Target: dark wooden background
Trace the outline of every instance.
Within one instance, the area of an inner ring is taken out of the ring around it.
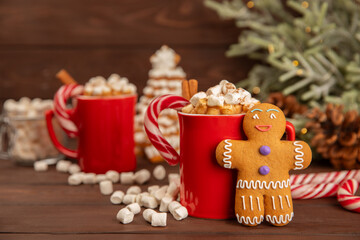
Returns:
[[[215,12],[206,8],[203,4],[203,0],[96,0],[0,0],[0,101],[10,98],[18,99],[23,96],[46,98],[51,98],[60,85],[53,75],[62,68],[66,69],[81,83],[85,83],[90,77],[100,75],[107,76],[115,72],[127,77],[138,86],[140,94],[148,78],[148,72],[150,68],[149,57],[163,44],[167,44],[178,52],[182,57],[181,65],[187,74],[188,78],[197,78],[200,82],[200,90],[215,84],[222,79],[236,82],[245,77],[252,64],[246,59],[228,59],[223,55],[230,44],[236,42],[240,31],[235,26],[233,21],[221,21]]]

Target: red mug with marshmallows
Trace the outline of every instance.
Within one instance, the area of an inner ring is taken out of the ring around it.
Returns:
[[[56,93],[54,99],[54,110],[49,110],[46,114],[46,120],[49,134],[52,141],[55,146],[60,152],[69,157],[77,159],[82,171],[100,174],[113,170],[120,172],[134,171],[136,167],[136,159],[134,149],[134,122],[135,106],[137,95],[129,95],[106,97],[82,96],[83,86],[73,84],[63,86]],[[71,137],[78,137],[78,148],[75,150],[71,150],[62,145],[57,139],[52,126],[52,119],[55,115],[64,131]],[[76,106],[72,109],[66,108],[66,102],[70,97],[75,97]]]
[[[234,211],[234,207],[236,179],[236,171],[230,171],[219,166],[216,161],[215,152],[218,143],[225,139],[236,139],[240,140],[246,138],[242,128],[242,123],[244,114],[230,115],[215,115],[189,114],[180,112],[181,108],[190,103],[180,96],[164,95],[153,100],[147,110],[144,123],[146,132],[153,145],[170,165],[175,165],[180,162],[180,176],[181,180],[180,191],[180,196],[181,204],[187,208],[190,216],[202,218],[219,219],[227,219],[235,217]],[[179,110],[178,114],[180,126],[180,156],[176,151],[165,139],[161,133],[158,126],[157,119],[161,111],[168,108]],[[295,139],[295,130],[291,123],[287,123],[286,131],[288,140]]]

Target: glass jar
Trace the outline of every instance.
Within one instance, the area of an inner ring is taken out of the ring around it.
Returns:
[[[0,158],[5,159],[10,159],[22,165],[32,165],[35,161],[47,159],[55,161],[63,157],[56,149],[53,145],[49,137],[46,124],[45,117],[43,116],[30,117],[24,116],[8,116],[4,113],[0,119]],[[55,131],[60,141],[64,141],[64,136],[59,125],[55,119],[53,121]]]

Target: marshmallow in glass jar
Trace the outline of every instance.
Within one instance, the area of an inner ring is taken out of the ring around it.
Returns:
[[[7,135],[8,142],[7,143],[6,149],[2,149],[1,157],[11,159],[18,163],[26,165],[32,165],[35,161],[50,158],[58,158],[60,155],[51,142],[47,130],[44,115],[45,111],[53,108],[53,100],[44,100],[37,98],[31,99],[24,97],[17,101],[11,99],[5,100],[3,107],[3,111],[1,119],[1,139],[4,139],[4,135]],[[58,125],[56,128],[57,135],[62,139],[62,133]],[[0,146],[4,148],[5,143]]]

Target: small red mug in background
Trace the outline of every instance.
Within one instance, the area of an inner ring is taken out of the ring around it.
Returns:
[[[232,115],[213,115],[189,114],[178,112],[180,127],[180,156],[176,151],[165,139],[160,132],[157,119],[161,111],[168,108],[178,110],[190,103],[185,99],[179,96],[165,95],[153,100],[149,106],[145,118],[145,129],[150,140],[154,146],[160,153],[165,160],[171,165],[175,165],[180,162],[180,176],[181,180],[180,189],[180,198],[181,204],[187,208],[190,216],[202,218],[219,219],[235,218],[234,207],[236,179],[236,171],[231,171],[220,167],[217,163],[215,153],[217,145],[224,139],[247,139],[242,129],[242,123],[244,114]],[[295,139],[295,130],[291,123],[287,123],[286,131],[288,139],[292,141]]]
[[[49,110],[46,114],[46,119],[49,135],[56,148],[62,153],[69,157],[77,159],[83,172],[90,172],[98,174],[102,174],[109,170],[114,170],[120,172],[134,171],[136,167],[136,159],[134,149],[134,121],[135,107],[137,96],[131,95],[104,97],[82,96],[82,86],[73,84],[62,86],[55,95],[54,100],[54,110]],[[71,150],[63,146],[58,140],[55,135],[51,121],[55,114],[60,124],[60,125],[69,136],[78,138],[78,148],[75,150]],[[66,109],[66,102],[70,97],[75,97],[76,105],[73,109]]]

